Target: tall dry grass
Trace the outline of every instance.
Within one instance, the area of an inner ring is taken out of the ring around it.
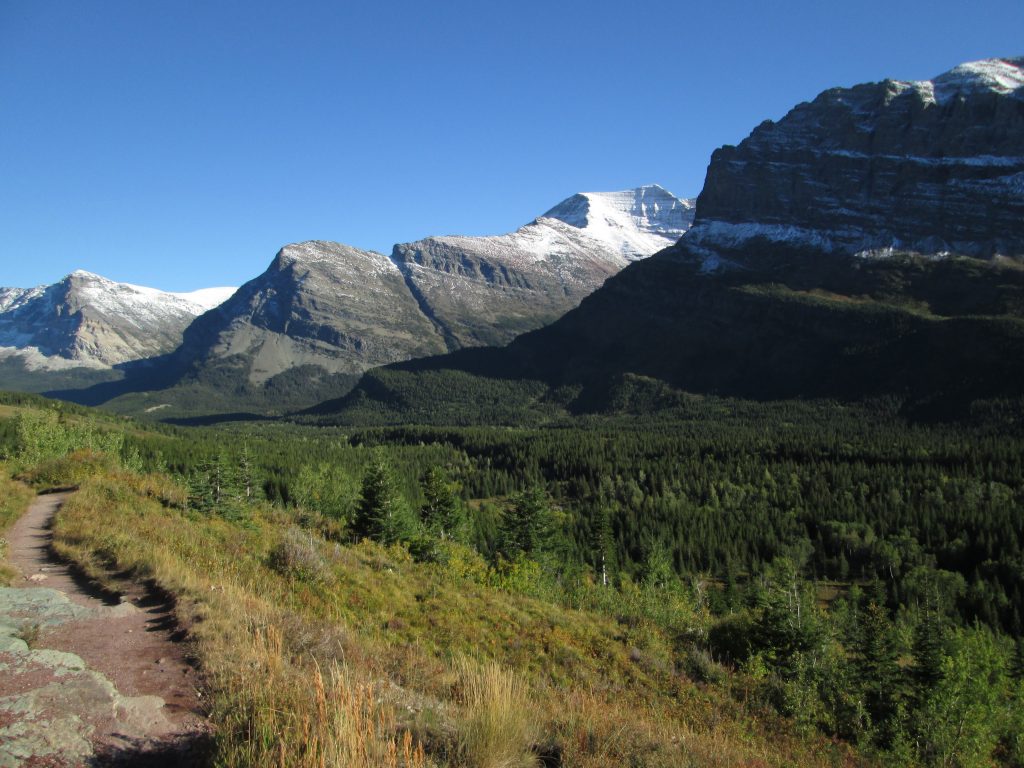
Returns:
[[[222,728],[218,739],[222,766],[275,766],[279,768],[320,768],[340,766],[375,768],[426,768],[427,762],[422,745],[416,742],[409,731],[398,731],[394,713],[376,683],[358,680],[352,672],[333,662],[325,674],[313,660],[303,665],[287,658],[280,629],[270,626],[255,635],[246,652],[248,673],[222,675],[219,701],[226,710],[215,714]]]
[[[459,731],[459,750],[461,758],[469,768],[529,768],[539,763],[532,749],[542,735],[529,687],[525,680],[511,669],[492,661],[481,664],[462,656],[455,664],[461,687],[462,699],[462,713]]]

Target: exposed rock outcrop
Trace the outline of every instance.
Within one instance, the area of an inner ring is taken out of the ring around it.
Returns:
[[[694,244],[733,246],[755,237],[806,245],[830,252],[852,253],[890,249],[928,254],[954,253],[975,256],[1024,255],[1024,58],[989,60],[964,64],[932,80],[912,82],[894,80],[828,90],[809,103],[800,104],[778,122],[764,121],[738,146],[725,146],[713,153],[704,188],[697,201],[697,226],[687,239]]]
[[[385,255],[332,242],[311,241],[283,247],[263,274],[243,285],[228,302],[200,318],[187,330],[179,356],[197,367],[219,359],[237,359],[251,383],[260,383],[295,366],[315,364],[332,373],[356,373],[376,365],[445,351],[442,339],[410,293],[399,270]]]
[[[530,223],[510,234],[485,237],[435,237],[395,246],[392,255],[421,304],[443,333],[449,348],[503,344],[522,333],[545,325],[566,313],[625,266],[674,244],[693,222],[693,201],[680,199],[657,185],[610,193],[581,193],[570,197]]]
[[[31,289],[0,288],[0,355],[21,357],[27,367],[49,370],[73,367],[107,368],[117,364],[172,352],[180,343],[184,330],[196,317],[227,298],[234,288],[208,289],[188,294],[169,293],[150,288],[115,282],[84,271],[76,271],[55,284]]]

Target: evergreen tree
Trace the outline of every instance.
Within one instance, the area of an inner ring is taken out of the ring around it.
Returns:
[[[536,485],[514,497],[512,504],[506,510],[501,522],[499,532],[499,552],[509,560],[514,560],[520,555],[531,557],[542,553],[549,545],[552,533],[552,512],[549,498],[544,490]]]
[[[914,630],[913,645],[913,665],[910,670],[911,684],[917,707],[921,707],[942,680],[944,675],[943,666],[946,657],[945,640],[945,628],[935,604],[933,603],[925,608]]]
[[[399,492],[391,468],[382,455],[378,455],[367,470],[363,478],[361,493],[352,524],[352,532],[356,538],[368,538],[387,545],[407,541],[411,538],[415,528],[415,522],[404,499]]]
[[[1014,654],[1011,660],[1010,669],[1010,674],[1013,679],[1019,682],[1024,682],[1024,637],[1018,637],[1015,644]]]
[[[662,543],[658,542],[651,547],[645,561],[643,571],[643,581],[646,586],[659,589],[663,589],[674,583],[678,579],[672,565],[672,561],[670,553]]]
[[[216,500],[212,479],[213,463],[208,460],[204,460],[198,464],[188,477],[188,503],[191,508],[200,512],[208,513],[214,509]]]
[[[776,661],[780,669],[786,673],[793,673],[799,661],[799,655],[816,649],[823,641],[825,630],[819,613],[815,606],[812,588],[799,578],[794,563],[787,558],[776,558],[768,568],[764,576],[764,589],[756,598],[760,610],[754,624],[754,641]]]
[[[872,601],[861,616],[858,649],[854,660],[862,689],[865,708],[875,729],[876,740],[884,746],[892,742],[894,720],[899,699],[899,680],[898,651],[894,640],[891,623],[884,609],[876,602]]]
[[[420,509],[420,519],[427,533],[441,540],[451,540],[460,541],[464,539],[466,518],[461,501],[458,496],[459,485],[451,482],[445,472],[440,466],[434,465],[422,476],[420,484],[425,500]]]

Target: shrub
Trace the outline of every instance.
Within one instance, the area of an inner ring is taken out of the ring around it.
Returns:
[[[287,577],[307,581],[323,581],[328,577],[329,570],[325,561],[319,552],[311,534],[307,533],[296,527],[289,527],[280,541],[271,551],[268,558],[268,566]]]
[[[85,479],[113,471],[117,466],[117,458],[111,454],[88,449],[80,449],[64,457],[45,460],[18,475],[18,479],[40,488],[52,488],[76,486],[82,483]]]

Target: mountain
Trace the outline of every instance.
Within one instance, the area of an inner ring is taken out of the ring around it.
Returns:
[[[195,321],[175,357],[201,377],[210,366],[242,372],[249,383],[257,386],[296,367],[315,366],[330,374],[355,374],[386,363],[430,355],[463,347],[507,342],[523,331],[532,330],[560,317],[624,266],[676,242],[692,221],[692,202],[678,199],[657,185],[614,193],[577,194],[511,234],[488,237],[437,237],[395,246],[391,257],[323,240],[285,246],[264,273],[246,284],[217,310]]]
[[[144,366],[116,386],[102,386],[86,392],[60,391],[60,397],[132,411],[170,407],[191,413],[251,409],[270,411],[306,406],[349,390],[364,370],[389,363],[437,354],[467,346],[507,342],[517,334],[554,321],[625,266],[675,242],[692,221],[692,202],[676,198],[659,186],[650,186],[621,192],[578,194],[511,234],[492,237],[441,237],[395,246],[391,257],[333,242],[313,241],[284,246],[264,273],[243,285],[230,299],[195,320],[184,333],[181,346],[165,358]]]
[[[894,398],[910,411],[945,416],[959,414],[978,398],[1020,397],[1024,384],[1024,59],[995,59],[964,64],[928,82],[889,81],[826,91],[811,102],[798,105],[779,122],[762,122],[740,146],[719,148],[712,157],[693,226],[675,246],[625,269],[560,320],[499,350],[472,350],[372,371],[348,397],[317,409],[333,420],[460,420],[468,402],[487,402],[488,394],[507,398],[501,409],[485,416],[513,421],[559,408],[584,411],[678,403],[683,391],[757,398]]]
[[[411,290],[444,337],[449,349],[506,343],[519,334],[542,326],[563,315],[624,267],[675,243],[692,224],[693,201],[679,199],[656,184],[620,192],[576,194],[511,234],[485,237],[434,237],[395,246],[391,257],[402,271]]]
[[[765,122],[737,147],[724,147],[714,152],[704,188],[698,200],[700,227],[687,241],[729,248],[755,239],[803,245],[829,253],[881,255],[890,250],[936,255],[955,254],[986,258],[1024,253],[1024,194],[1024,78],[1021,73],[1022,59],[998,59],[964,64],[930,81],[911,82],[894,80],[826,91],[811,103],[798,105],[780,123]]]
[[[263,274],[244,284],[227,302],[195,321],[188,329],[178,356],[199,367],[218,363],[242,368],[251,384],[260,384],[296,366],[316,365],[331,373],[357,373],[377,365],[445,350],[442,339],[410,293],[397,266],[384,255],[332,242],[311,241],[283,247]]]
[[[180,344],[184,330],[197,316],[225,300],[234,288],[213,288],[187,293],[169,293],[150,288],[112,281],[85,271],[76,271],[55,284],[28,289],[0,288],[0,359],[30,371],[64,371],[77,368],[104,370],[125,363],[168,353]]]

